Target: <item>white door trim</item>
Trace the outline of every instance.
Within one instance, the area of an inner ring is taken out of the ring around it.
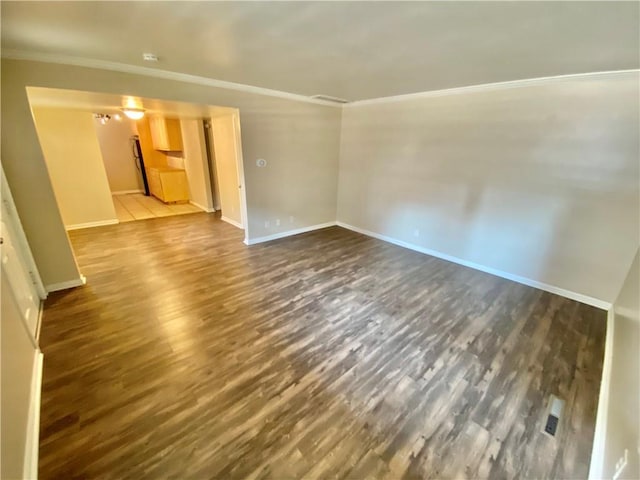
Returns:
[[[245,179],[243,158],[241,136],[240,115],[238,109],[233,115],[234,134],[236,145],[236,160],[239,190],[240,189],[241,224],[240,228],[244,228],[245,232],[245,240],[249,239],[246,193],[246,188]]]
[[[36,264],[31,252],[26,235],[23,229],[3,168],[0,171],[2,194],[2,207],[3,213],[10,216],[10,222],[6,222],[12,226],[16,237],[14,240],[21,256],[29,272],[30,277],[33,282],[39,297],[43,300],[47,297],[47,291],[43,284]]]

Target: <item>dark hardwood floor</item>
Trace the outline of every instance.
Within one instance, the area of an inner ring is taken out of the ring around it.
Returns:
[[[205,213],[163,218],[69,232],[88,285],[50,295],[46,303],[40,343],[45,356],[41,417],[40,474],[42,479],[96,478],[139,479],[181,478],[390,478],[587,478],[604,348],[605,313],[570,300],[408,250],[335,227],[250,247],[243,245],[241,231]],[[553,393],[567,401],[556,438],[542,433],[548,398]]]

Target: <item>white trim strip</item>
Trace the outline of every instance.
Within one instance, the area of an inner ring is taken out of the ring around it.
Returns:
[[[111,192],[112,195],[123,195],[140,193],[144,193],[144,190],[136,189],[132,190],[128,190],[114,191]]]
[[[64,290],[81,286],[86,284],[86,279],[83,275],[80,278],[63,282],[51,284],[45,286],[46,290],[50,293],[56,291]]]
[[[551,76],[490,83],[436,90],[432,90],[406,94],[355,101],[343,105],[344,108],[363,106],[396,102],[413,100],[425,98],[470,93],[482,91],[513,88],[523,87],[546,83],[552,81],[561,80],[565,79],[625,74],[634,73],[640,73],[640,69],[630,69],[626,70],[604,71]]]
[[[2,166],[0,164],[0,178],[1,176],[0,188],[2,200],[2,205],[11,218],[7,219],[6,225],[15,229],[17,245],[16,246],[18,254],[22,256],[38,294],[41,299],[45,299],[47,294],[29,244],[13,199],[7,179]]]
[[[245,239],[244,243],[247,245],[252,245],[267,242],[278,239],[296,235],[333,226],[337,224],[336,222],[326,222],[328,223],[319,224],[288,231],[282,232],[267,236],[250,239]]]
[[[608,313],[603,367],[600,388],[593,444],[588,479],[595,480],[604,478],[604,460],[609,404],[611,377],[612,373],[613,347],[615,327],[615,312],[613,306]]]
[[[106,70],[158,78],[195,84],[268,96],[338,108],[340,108],[342,104],[315,99],[302,95],[260,87],[187,74],[152,68],[94,59],[47,53],[31,52],[9,49],[2,49],[2,58],[59,64]]]
[[[458,264],[503,278],[519,283],[536,288],[605,310],[611,309],[611,303],[595,298],[567,290],[523,277],[465,260],[433,250],[419,246],[393,238],[338,221],[337,225],[350,230],[396,245]]]
[[[23,478],[28,479],[38,479],[39,438],[40,414],[41,406],[41,391],[43,372],[43,355],[39,349],[35,351],[34,365],[32,375],[27,432],[23,470]]]
[[[242,225],[239,223],[222,215],[221,218],[221,220],[226,222],[240,229],[244,229]]]
[[[116,219],[112,219],[108,220],[85,223],[69,225],[65,226],[67,231],[102,226],[118,224],[120,222]]]
[[[216,211],[216,210],[212,208],[208,208],[199,204],[200,203],[195,202],[190,200],[189,203],[194,206],[200,209],[205,212],[210,213],[212,213]]]
[[[35,337],[36,347],[39,343],[39,337],[41,329],[44,309],[44,302],[42,299],[39,304],[38,318],[36,326],[36,330]]]

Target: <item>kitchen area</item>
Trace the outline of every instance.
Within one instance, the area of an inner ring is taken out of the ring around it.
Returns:
[[[205,211],[209,212],[214,211],[213,205],[205,205],[195,204],[194,199],[198,197],[198,189],[208,189],[201,175],[197,175],[195,162],[208,161],[197,136],[194,144],[184,146],[182,131],[191,127],[188,120],[183,120],[156,115],[148,118],[144,117],[134,122],[132,135],[126,138],[122,134],[116,136],[121,127],[115,123],[96,124],[96,129],[106,167],[111,150],[118,146],[113,143],[117,141],[121,144],[129,144],[130,155],[123,154],[106,168],[117,218],[122,222]],[[130,171],[131,159],[134,165],[135,183],[129,178],[129,185],[116,185],[116,178],[121,177],[122,170],[128,166]],[[190,185],[186,168],[187,163],[190,167],[193,179]],[[184,154],[187,147],[190,151],[188,157]],[[124,164],[119,166],[118,159]],[[119,121],[125,124],[125,118]],[[209,196],[207,190],[203,196]]]
[[[162,217],[223,210],[221,219],[239,228],[243,227],[240,204],[241,160],[239,129],[230,128],[238,118],[236,109],[186,104],[149,99],[134,99],[106,94],[30,88],[29,95],[34,121],[62,219],[67,231]]]

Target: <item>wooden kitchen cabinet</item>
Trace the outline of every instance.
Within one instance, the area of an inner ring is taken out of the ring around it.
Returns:
[[[151,194],[165,203],[178,202],[189,202],[189,194],[187,178],[184,170],[168,167],[152,167],[147,170],[148,183]]]
[[[180,123],[179,119],[172,119],[159,116],[151,117],[149,121],[153,145],[156,150],[165,151],[182,151],[183,147],[181,134]]]

